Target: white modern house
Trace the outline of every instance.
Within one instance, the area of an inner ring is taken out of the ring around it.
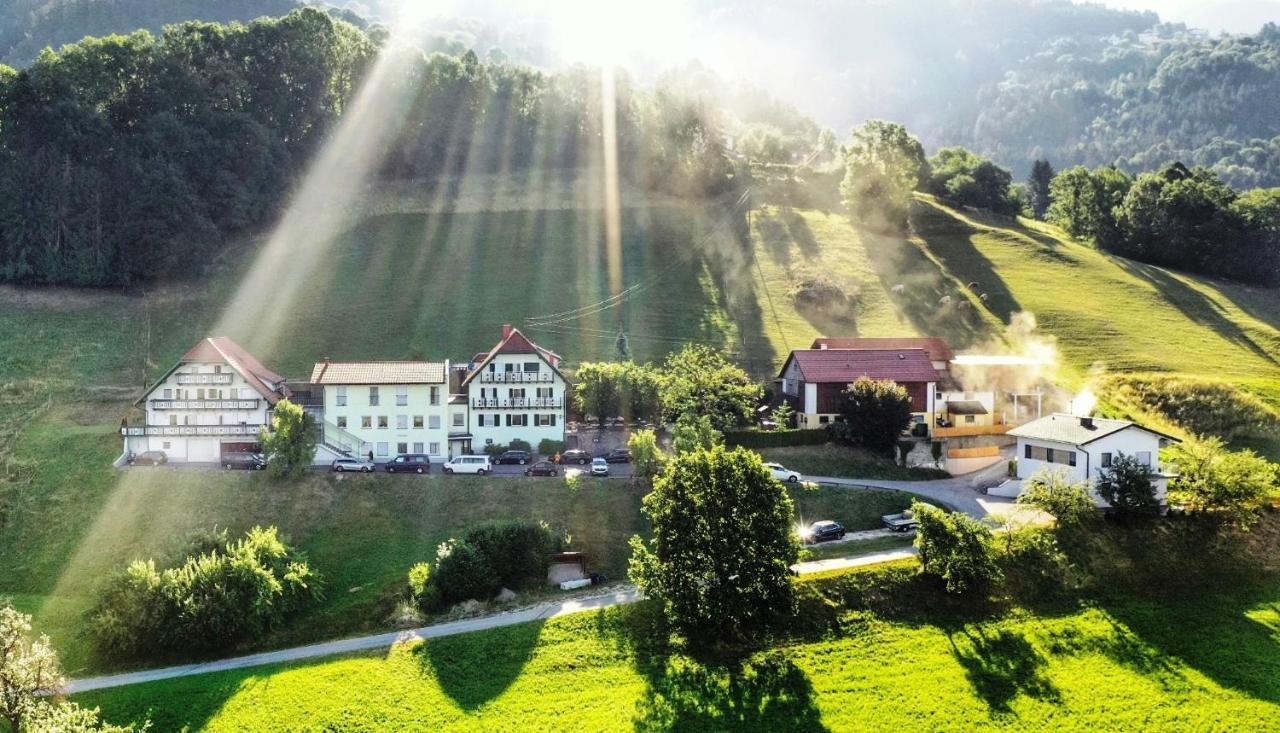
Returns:
[[[282,377],[266,367],[231,339],[224,337],[210,337],[202,340],[189,350],[136,403],[132,419],[127,418],[121,426],[125,455],[161,450],[171,462],[220,462],[225,454],[251,452],[257,449],[261,430],[270,426],[273,406],[289,394]]]
[[[319,418],[322,434],[316,460],[323,464],[340,455],[359,455],[381,464],[405,453],[428,454],[433,461],[442,462],[449,457],[450,410],[448,388],[448,362],[406,361],[332,361],[327,359],[314,365],[310,379],[313,389],[321,389],[323,410]]]
[[[1129,456],[1150,467],[1158,498],[1164,502],[1168,478],[1161,470],[1159,455],[1161,449],[1176,438],[1128,421],[1055,413],[1024,424],[1007,433],[1017,438],[1017,478],[990,490],[992,494],[1012,497],[1021,493],[1023,482],[1045,468],[1063,471],[1071,482],[1096,481],[1101,471],[1111,466],[1119,455]],[[1105,502],[1095,494],[1095,500],[1099,506],[1105,506]]]
[[[461,385],[467,396],[469,439],[477,450],[488,444],[506,445],[516,438],[526,441],[536,450],[543,439],[563,441],[565,436],[566,412],[569,384],[559,368],[561,357],[531,341],[517,329],[508,324],[503,326],[502,339],[488,352],[477,354]]]

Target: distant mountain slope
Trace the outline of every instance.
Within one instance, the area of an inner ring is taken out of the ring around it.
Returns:
[[[157,33],[163,25],[190,20],[218,21],[249,20],[257,17],[282,15],[299,6],[298,0],[0,0],[0,63],[15,66],[27,65],[46,45],[57,48],[85,37],[127,33],[143,27]]]

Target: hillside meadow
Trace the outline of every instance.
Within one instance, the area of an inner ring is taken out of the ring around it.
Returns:
[[[402,644],[387,652],[205,675],[85,694],[76,701],[101,707],[108,720],[152,720],[159,729],[203,731],[369,730],[495,730],[655,731],[906,730],[1095,731],[1196,730],[1255,731],[1280,729],[1279,586],[1156,599],[1121,593],[1084,602],[1008,608],[997,612],[960,608],[917,588],[897,611],[844,608],[834,629],[817,631],[737,660],[691,655],[671,646],[651,602],[482,632]],[[905,567],[856,571],[887,576],[899,589],[917,587],[910,561]],[[847,571],[802,581],[802,586],[838,585],[849,580]]]

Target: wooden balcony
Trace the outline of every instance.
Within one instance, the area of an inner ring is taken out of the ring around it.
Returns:
[[[554,381],[554,374],[548,371],[530,372],[496,372],[483,371],[479,380],[483,383],[500,383],[515,384],[538,383],[549,383]]]
[[[473,408],[511,409],[558,408],[563,407],[563,398],[559,397],[551,398],[522,398],[508,399],[486,398],[473,398],[471,402]]]
[[[262,403],[261,399],[238,400],[187,400],[153,399],[148,401],[150,409],[159,411],[164,410],[258,410]]]
[[[180,425],[176,426],[162,425],[126,426],[121,428],[121,434],[130,437],[154,436],[189,437],[220,436],[259,436],[264,425],[255,424],[246,424],[242,425]]]
[[[176,375],[178,384],[183,385],[223,385],[232,383],[234,374],[228,373],[180,373]]]

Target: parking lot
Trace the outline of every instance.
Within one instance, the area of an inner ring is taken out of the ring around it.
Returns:
[[[145,471],[149,470],[216,471],[226,470],[222,465],[214,463],[198,463],[176,462],[158,466],[124,466],[121,470],[134,470]],[[519,465],[511,464],[501,465],[493,464],[493,476],[522,476],[528,465]],[[628,463],[609,463],[610,478],[630,478],[633,474],[632,465]],[[560,476],[571,470],[578,470],[589,477],[590,465],[557,466]],[[442,463],[432,463],[430,469],[431,475],[442,475]],[[329,467],[324,465],[312,467],[317,471],[331,471]],[[381,464],[376,467],[376,473],[385,473],[385,468]],[[415,474],[403,474],[408,477]]]

